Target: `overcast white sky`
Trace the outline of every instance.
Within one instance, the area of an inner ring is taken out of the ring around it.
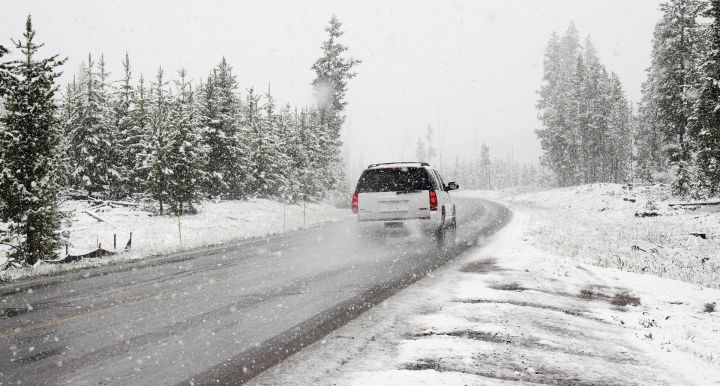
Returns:
[[[310,66],[320,53],[320,44],[325,38],[324,28],[333,12],[344,22],[344,40],[352,55],[363,60],[356,78],[350,83],[348,118],[345,135],[353,170],[370,162],[414,159],[415,142],[429,124],[444,132],[443,164],[450,164],[456,157],[468,158],[480,142],[487,142],[495,156],[512,152],[518,160],[535,161],[541,153],[533,131],[538,125],[535,103],[542,75],[543,50],[552,31],[563,32],[572,20],[583,35],[590,34],[605,65],[620,75],[630,99],[637,102],[649,59],[651,34],[659,15],[659,0],[590,0],[362,1],[131,1],[18,1],[0,0],[0,44],[8,45],[23,32],[25,16],[31,12],[40,40],[46,43],[45,53],[60,53],[68,58],[63,81],[68,81],[89,52],[103,53],[114,76],[120,76],[120,62],[127,49],[136,74],[152,77],[159,66],[172,73],[184,66],[195,80],[205,76],[224,55],[234,67],[241,87],[265,90],[269,82],[278,101],[301,105],[313,104]]]

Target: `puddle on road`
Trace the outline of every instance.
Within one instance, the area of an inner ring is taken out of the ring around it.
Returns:
[[[639,306],[641,303],[640,298],[631,294],[627,289],[621,288],[616,288],[600,285],[590,285],[581,289],[578,295],[579,298],[588,301],[604,301],[618,307],[624,307],[629,305],[634,306]]]
[[[9,318],[16,317],[16,316],[24,314],[32,310],[32,308],[30,307],[9,307],[5,308],[0,308],[0,318]]]
[[[471,262],[465,265],[461,270],[462,272],[471,273],[485,274],[494,271],[498,271],[503,270],[496,264],[497,260],[492,258],[488,258],[483,260],[475,261]]]
[[[512,283],[501,283],[495,284],[490,286],[490,288],[497,290],[510,291],[518,291],[518,292],[527,290],[527,288],[521,286],[519,283],[515,282],[510,282]]]
[[[23,357],[18,360],[19,363],[30,363],[37,362],[62,353],[62,348],[58,347],[54,348],[44,351],[39,351],[36,353]]]
[[[622,292],[624,293],[619,293],[614,295],[611,301],[611,304],[623,307],[629,305],[636,306],[640,306],[640,298],[633,296],[626,292]]]

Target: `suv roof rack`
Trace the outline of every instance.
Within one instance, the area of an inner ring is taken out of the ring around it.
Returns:
[[[400,162],[395,162],[379,163],[371,164],[366,168],[370,168],[379,166],[383,165],[404,164],[418,164],[422,166],[430,166],[429,163],[425,162],[407,161],[402,161]]]

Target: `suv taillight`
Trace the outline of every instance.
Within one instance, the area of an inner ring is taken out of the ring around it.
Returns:
[[[358,212],[358,206],[359,196],[357,192],[356,191],[353,195],[352,200],[352,210],[353,214],[357,214]]]
[[[437,211],[438,204],[437,195],[435,191],[430,189],[429,193],[429,197],[430,211]]]

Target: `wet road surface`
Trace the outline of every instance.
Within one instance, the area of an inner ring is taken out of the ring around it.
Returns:
[[[281,235],[232,243],[129,263],[0,285],[0,384],[203,384],[237,384],[249,379],[311,343],[450,260],[485,236],[492,234],[509,220],[509,212],[502,206],[482,200],[458,199],[458,246],[442,253],[428,237],[400,234],[384,237],[360,237],[354,219]]]

